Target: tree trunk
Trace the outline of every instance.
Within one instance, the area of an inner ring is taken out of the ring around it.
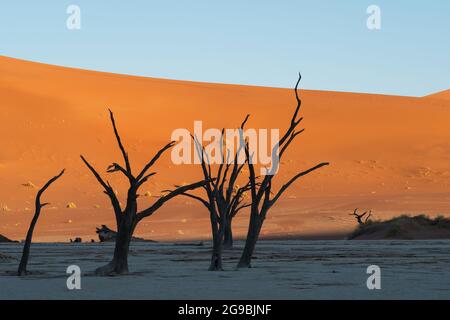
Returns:
[[[211,259],[211,263],[209,269],[209,271],[223,271],[222,264],[222,245],[223,237],[221,237],[217,235],[217,236],[213,237],[213,247]]]
[[[129,217],[125,215],[122,220],[119,226],[115,243],[115,248],[113,258],[111,262],[104,266],[99,268],[95,272],[96,274],[102,276],[107,275],[116,274],[120,275],[128,273],[128,257],[130,244],[135,227],[135,222],[132,217]]]
[[[227,219],[227,222],[224,228],[224,237],[223,248],[226,249],[230,249],[233,247],[233,243],[232,224],[232,219],[230,218],[231,219]]]
[[[258,240],[262,225],[264,221],[258,216],[254,216],[252,215],[246,240],[244,249],[239,262],[237,268],[251,268],[251,261],[257,240]]]
[[[224,221],[222,219],[222,223],[218,223],[214,217],[215,213],[211,213],[211,224],[213,240],[213,244],[211,260],[209,271],[223,271],[222,264],[222,257],[223,237],[224,233],[223,228]]]
[[[39,217],[40,213],[40,207],[38,207],[33,218],[28,231],[27,233],[26,240],[24,246],[22,255],[18,270],[18,276],[22,276],[26,275],[27,271],[27,266],[29,255],[32,239],[34,229]]]
[[[49,204],[47,203],[41,204],[41,197],[46,190],[58,179],[64,174],[65,170],[62,170],[59,174],[48,181],[38,192],[36,196],[35,203],[35,213],[29,227],[27,234],[26,239],[23,250],[21,259],[18,270],[18,275],[21,276],[25,275],[27,272],[27,266],[32,239],[34,229],[39,218],[42,208]]]

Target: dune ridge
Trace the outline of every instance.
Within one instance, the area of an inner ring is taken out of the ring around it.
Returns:
[[[449,100],[450,98],[450,89],[448,90],[447,90],[435,93],[427,96],[429,98],[445,99]]]

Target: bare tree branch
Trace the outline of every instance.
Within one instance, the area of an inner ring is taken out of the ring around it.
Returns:
[[[105,190],[108,190],[108,186],[105,182],[101,177],[99,174],[93,167],[85,158],[83,155],[80,155],[80,157],[85,164],[96,178],[98,182],[102,185]]]
[[[126,165],[126,170],[130,176],[132,176],[132,172],[130,162],[128,156],[128,154],[125,149],[123,145],[119,134],[117,129],[115,120],[113,112],[109,109],[110,117],[113,127],[115,136],[122,154]]]
[[[353,216],[354,216],[357,221],[359,225],[363,225],[368,222],[368,221],[371,216],[371,209],[369,212],[367,211],[363,212],[365,213],[359,214],[357,213],[358,209],[356,208],[352,214],[349,214]],[[363,222],[363,218],[367,215],[368,214],[368,215],[364,221]]]
[[[63,169],[60,173],[48,181],[38,192],[36,200],[37,200],[36,204],[40,204],[40,199],[43,193],[57,180],[65,173],[65,169]],[[45,203],[41,205],[41,207],[46,205],[49,203]]]
[[[153,205],[146,209],[138,213],[137,216],[138,221],[142,220],[142,219],[151,215],[164,204],[171,199],[186,192],[203,186],[210,182],[208,181],[210,180],[202,180],[202,181],[179,187],[172,191],[168,194],[158,199]]]
[[[330,164],[327,162],[323,162],[325,163],[321,163],[309,169],[299,173],[292,178],[285,184],[281,187],[279,191],[271,201],[271,204],[275,203],[278,199],[284,192],[287,188],[299,178],[308,174],[324,166],[328,166]]]
[[[107,171],[108,173],[121,172],[131,181],[135,180],[133,179],[135,178],[131,175],[130,175],[128,171],[118,164],[116,163],[111,164],[113,165],[108,166]]]
[[[199,196],[193,195],[186,192],[179,194],[193,199],[194,199],[200,202],[208,209],[210,208],[210,206],[209,202],[205,200]]]
[[[155,156],[145,165],[143,169],[140,173],[137,178],[138,181],[142,180],[146,173],[156,162],[161,156],[164,152],[170,148],[175,145],[175,141],[171,141],[157,152]]]
[[[116,221],[117,225],[119,225],[120,224],[121,216],[122,209],[121,208],[120,203],[113,189],[109,183],[110,182],[105,182],[100,175],[93,167],[85,158],[82,154],[81,158],[85,164],[89,169],[97,180],[102,186],[104,189],[104,193],[109,196],[112,205],[115,213]]]
[[[146,175],[139,180],[137,184],[137,188],[139,189],[144,183],[148,181],[149,178],[157,174],[156,172],[152,172],[152,173]]]

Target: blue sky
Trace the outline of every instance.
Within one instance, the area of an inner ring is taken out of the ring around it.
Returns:
[[[284,87],[292,87],[300,70],[304,76],[303,87],[310,89],[332,90],[420,96],[450,88],[450,0],[421,1],[391,0],[302,1],[200,0],[181,1],[45,0],[35,1],[3,0],[0,5],[0,54],[30,60],[87,69],[165,78]],[[370,30],[366,27],[367,7],[372,4],[381,8],[382,30]],[[67,7],[72,4],[78,5],[81,10],[81,30],[67,30]]]

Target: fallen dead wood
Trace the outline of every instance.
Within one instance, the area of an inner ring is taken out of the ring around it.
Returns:
[[[98,234],[100,242],[104,242],[115,241],[117,236],[117,232],[112,230],[108,227],[106,225],[102,225],[101,228],[96,228],[96,233]],[[136,241],[155,242],[157,241],[149,240],[137,237],[132,237],[132,241]]]

